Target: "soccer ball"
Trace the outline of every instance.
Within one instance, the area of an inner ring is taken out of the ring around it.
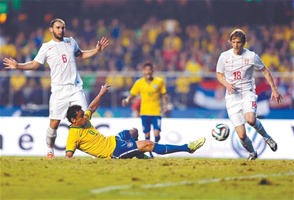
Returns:
[[[229,127],[225,124],[219,123],[221,124],[217,124],[212,130],[212,135],[215,139],[219,141],[223,141],[227,139],[229,135],[230,131]]]

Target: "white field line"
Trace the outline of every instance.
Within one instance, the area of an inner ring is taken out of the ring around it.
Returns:
[[[216,178],[206,179],[194,181],[188,181],[186,180],[178,182],[169,182],[161,183],[149,184],[145,184],[138,187],[144,189],[157,188],[168,187],[184,185],[197,184],[207,184],[225,181],[240,180],[250,179],[263,178],[271,177],[288,176],[294,175],[294,174],[293,170],[289,172],[284,173],[266,174],[260,174],[245,176],[234,177]],[[129,189],[133,187],[133,185],[118,185],[116,186],[110,186],[101,188],[93,189],[90,192],[94,194],[104,193],[106,192]]]

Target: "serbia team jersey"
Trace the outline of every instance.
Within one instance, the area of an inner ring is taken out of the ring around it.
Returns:
[[[149,83],[146,81],[144,77],[139,79],[138,79],[133,86],[130,91],[130,94],[135,96],[139,95],[141,96],[141,100],[140,115],[155,116],[161,116],[161,98],[160,98],[162,94],[166,94],[166,87],[164,82],[163,79],[162,79],[158,77],[154,77],[152,81]]]
[[[69,38],[64,38],[64,40],[59,42],[52,40],[48,42],[43,44],[40,49],[34,60],[39,63],[43,65],[46,60],[50,68],[51,78],[51,86],[56,86],[65,85],[69,84],[79,86],[77,85],[82,85],[82,81],[80,76],[78,73],[76,63],[76,55],[81,51],[78,45],[74,39],[71,37]]]
[[[234,84],[235,88],[234,95],[242,94],[248,91],[255,91],[255,86],[253,74],[253,69],[260,70],[264,67],[264,65],[259,56],[253,52],[249,50],[244,48],[242,55],[237,55],[233,53],[233,48],[221,54],[217,63],[217,67],[216,68],[217,72],[223,73],[225,77],[227,82]]]
[[[105,136],[96,130],[93,126],[90,121],[92,115],[91,111],[88,110],[84,112],[87,119],[87,124],[83,127],[78,127],[70,126],[69,133],[66,146],[66,152],[75,152],[76,149],[78,149],[93,156],[100,158],[111,158],[113,153],[116,146],[116,143],[115,136]]]

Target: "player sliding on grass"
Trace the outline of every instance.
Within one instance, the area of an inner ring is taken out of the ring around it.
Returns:
[[[242,145],[249,153],[248,160],[253,160],[257,158],[257,152],[255,151],[251,141],[247,136],[244,124],[246,122],[251,126],[263,137],[265,141],[273,151],[277,151],[277,143],[268,135],[260,121],[256,116],[257,104],[256,106],[257,96],[255,90],[255,86],[253,72],[254,69],[261,71],[269,84],[271,86],[272,92],[271,98],[279,103],[282,101],[282,97],[279,92],[268,69],[263,63],[257,54],[243,47],[246,43],[246,35],[242,30],[236,29],[230,34],[229,41],[232,47],[231,49],[222,53],[218,60],[216,69],[217,73],[216,75],[219,82],[226,87],[226,106],[229,117],[240,139]]]
[[[100,158],[131,158],[143,152],[154,152],[158,154],[167,154],[177,152],[186,152],[193,153],[205,144],[205,139],[204,137],[189,143],[180,146],[176,145],[162,144],[155,143],[149,140],[135,141],[138,137],[138,130],[135,128],[129,130],[125,130],[119,133],[115,136],[105,136],[93,127],[90,121],[93,112],[95,112],[103,95],[107,93],[109,86],[110,85],[106,84],[101,87],[100,92],[90,104],[87,110],[84,112],[79,105],[70,106],[67,111],[67,119],[71,122],[66,148],[66,157],[69,158],[73,157],[75,150],[78,149],[93,156]]]

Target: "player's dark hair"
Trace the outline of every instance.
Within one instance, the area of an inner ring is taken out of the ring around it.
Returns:
[[[152,70],[153,68],[153,67],[152,63],[148,62],[143,65],[143,69],[146,67],[151,67]]]
[[[53,28],[55,22],[59,22],[64,24],[65,26],[65,23],[62,19],[58,18],[53,19],[50,23],[50,27]]]
[[[72,105],[74,106],[70,106],[67,111],[66,117],[68,120],[68,121],[72,123],[71,119],[74,118],[78,117],[77,116],[77,113],[82,109],[80,105]]]
[[[230,34],[229,41],[232,41],[234,37],[235,39],[236,37],[241,39],[241,41],[244,45],[246,42],[246,35],[244,31],[240,29],[236,29]]]

